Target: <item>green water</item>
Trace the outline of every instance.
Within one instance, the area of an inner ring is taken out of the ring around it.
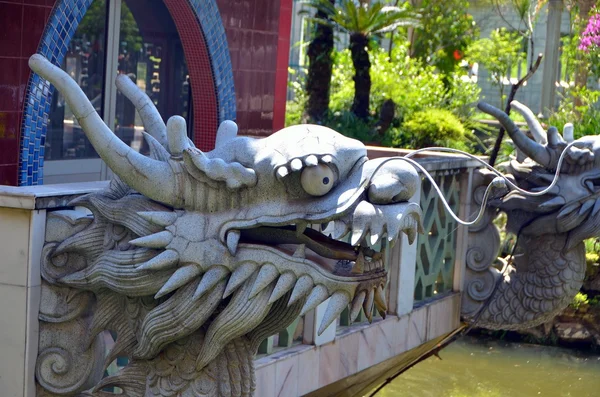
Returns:
[[[600,354],[553,347],[512,343],[494,340],[483,340],[467,337],[452,344],[439,353],[442,360],[432,357],[418,364],[401,375],[376,395],[378,397],[403,396],[418,397],[481,397],[516,396],[520,397],[539,396],[575,396],[579,397],[600,396]]]

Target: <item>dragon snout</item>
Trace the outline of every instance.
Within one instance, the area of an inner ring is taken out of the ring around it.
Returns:
[[[392,204],[409,200],[415,193],[419,185],[419,177],[417,172],[413,166],[403,161],[389,161],[393,159],[384,159],[380,166],[377,167],[371,177],[367,192],[369,202],[381,205]]]

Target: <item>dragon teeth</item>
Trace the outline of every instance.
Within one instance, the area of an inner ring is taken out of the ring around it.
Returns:
[[[308,225],[308,223],[304,222],[298,222],[296,225],[296,234],[299,235],[303,234],[305,231]]]
[[[354,274],[363,274],[364,272],[365,257],[362,251],[360,251],[353,267],[352,268],[351,273]]]
[[[294,287],[292,294],[288,303],[288,307],[293,304],[307,295],[314,285],[313,279],[309,275],[304,275],[299,278]]]
[[[170,250],[166,250],[146,262],[143,263],[136,268],[143,270],[161,270],[168,269],[174,267],[178,264],[179,260],[179,256],[176,251]]]
[[[137,214],[146,220],[156,225],[165,227],[170,225],[174,223],[177,219],[177,215],[175,212],[159,211],[142,211]]]
[[[306,251],[305,253],[306,248],[305,244],[302,244],[298,245],[293,255],[293,257],[305,259],[303,258],[306,258]]]
[[[372,289],[367,292],[366,300],[363,303],[363,308],[365,315],[370,323],[372,322],[372,318],[374,302],[375,291]]]
[[[222,280],[229,274],[229,270],[224,266],[214,266],[207,271],[202,278],[193,296],[193,299],[198,299],[203,296],[206,292],[210,291],[218,283]]]
[[[177,269],[169,279],[157,293],[154,297],[157,299],[171,292],[185,284],[191,281],[200,275],[202,271],[200,267],[194,264],[191,264]]]
[[[591,193],[594,193],[595,190],[593,182],[591,180],[587,180],[585,183],[588,189]]]
[[[334,221],[333,232],[333,238],[336,239],[340,239],[347,235],[350,229],[346,223],[347,222],[345,222],[341,220],[336,220]]]
[[[595,200],[593,199],[590,200],[586,200],[588,201],[584,202],[579,211],[579,215],[582,215],[595,205]]]
[[[596,215],[600,209],[600,198],[598,199],[597,199],[593,208],[592,212],[592,216]]]
[[[363,290],[358,293],[354,298],[352,302],[350,313],[350,323],[354,322],[358,316],[365,300],[366,296],[366,291]]]
[[[240,231],[238,230],[232,230],[227,233],[226,239],[227,247],[231,255],[234,256],[236,255],[238,245],[240,238]]]
[[[223,299],[227,298],[230,294],[234,292],[237,288],[251,276],[257,268],[256,264],[250,262],[246,262],[241,265],[237,268],[235,270],[230,277],[224,293],[223,295]]]
[[[302,309],[300,314],[301,316],[305,314],[316,307],[327,299],[329,295],[326,287],[322,285],[317,285],[313,289],[308,297],[306,302]]]
[[[171,232],[165,230],[157,233],[146,236],[140,237],[136,239],[130,241],[130,244],[140,247],[149,248],[154,248],[158,249],[167,247],[172,240],[173,236]]]
[[[328,306],[322,319],[318,331],[319,337],[329,326],[341,313],[349,305],[350,299],[348,293],[339,291],[333,294],[329,300]]]
[[[280,275],[275,266],[271,264],[264,264],[261,268],[254,284],[250,293],[249,298],[250,300],[254,297],[265,288]]]
[[[386,301],[385,294],[382,287],[378,286],[375,290],[374,297],[374,302],[380,312],[382,311],[385,312],[387,311],[387,306]]]
[[[268,302],[270,304],[274,303],[275,301],[279,299],[289,291],[295,284],[297,279],[295,275],[291,272],[286,272],[280,276]]]

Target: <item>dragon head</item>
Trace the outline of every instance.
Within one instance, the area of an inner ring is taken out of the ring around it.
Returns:
[[[527,235],[535,235],[568,233],[566,251],[587,238],[599,236],[598,227],[600,220],[600,139],[596,136],[586,136],[573,140],[573,124],[566,124],[562,136],[554,126],[545,131],[530,109],[514,100],[510,106],[525,117],[533,139],[529,138],[519,128],[505,113],[484,103],[479,105],[481,110],[496,117],[510,135],[517,149],[517,158],[503,165],[508,173],[514,177],[516,183],[520,188],[534,192],[546,190],[555,178],[555,174],[559,168],[559,176],[547,194],[536,196],[527,195],[515,190],[493,204],[501,209],[510,213],[508,227],[510,231]],[[561,154],[563,159],[559,165]]]
[[[88,207],[94,214],[94,221],[84,230],[47,249],[47,263],[68,252],[84,256],[86,263],[73,272],[45,277],[68,287],[95,291],[101,302],[111,302],[105,291],[134,299],[152,299],[140,313],[139,329],[123,330],[116,344],[139,361],[153,359],[166,345],[201,329],[206,329],[196,368],[204,368],[232,339],[245,335],[256,348],[262,339],[328,299],[329,304],[318,330],[320,334],[351,304],[351,317],[356,317],[362,307],[369,320],[375,307],[385,315],[386,301],[383,291],[387,278],[384,262],[386,244],[405,231],[411,243],[421,229],[419,205],[408,201],[419,187],[419,176],[413,167],[402,161],[368,160],[365,145],[323,126],[303,125],[286,128],[264,139],[238,137],[234,122],[225,122],[218,129],[215,149],[204,154],[189,141],[184,118],[173,116],[165,125],[155,108],[126,76],[119,76],[117,86],[135,105],[149,133],[145,135],[151,151],[150,158],[134,151],[108,129],[74,81],[42,57],[34,55],[29,62],[32,69],[52,82],[62,92],[95,149],[117,176],[107,191],[78,198],[73,204]],[[93,336],[106,325],[106,321],[90,332]],[[114,225],[125,231],[115,239]]]

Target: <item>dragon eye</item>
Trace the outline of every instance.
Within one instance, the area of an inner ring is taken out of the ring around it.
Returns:
[[[303,189],[309,194],[313,196],[322,196],[328,193],[332,188],[334,184],[334,173],[329,166],[322,164],[317,165],[304,168],[301,175],[301,184]]]

